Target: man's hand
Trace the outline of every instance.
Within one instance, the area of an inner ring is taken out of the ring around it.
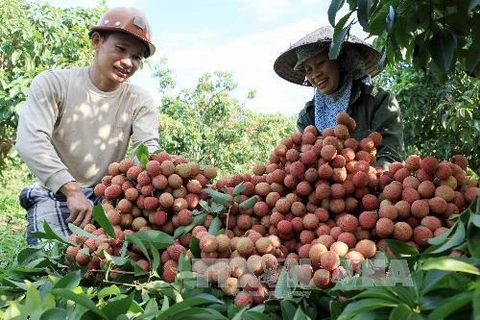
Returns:
[[[66,221],[68,223],[72,223],[78,227],[83,228],[87,224],[92,222],[92,204],[90,200],[85,196],[81,189],[76,182],[69,182],[62,186],[60,190],[67,198],[67,206],[70,210],[70,214]]]

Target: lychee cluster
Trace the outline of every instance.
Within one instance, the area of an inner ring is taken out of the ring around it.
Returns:
[[[219,214],[222,234],[209,234],[208,229],[215,216],[208,212],[206,220],[178,238],[175,243],[161,252],[162,278],[169,283],[175,281],[180,256],[183,251],[193,260],[192,270],[205,278],[208,283],[220,287],[226,295],[235,296],[235,305],[261,304],[271,292],[283,268],[287,265],[289,274],[299,285],[327,288],[347,273],[340,262],[343,258],[355,272],[363,261],[374,257],[379,249],[387,250],[384,239],[396,239],[421,248],[428,246],[428,239],[446,231],[453,224],[449,218],[463,211],[479,191],[478,181],[471,180],[465,173],[467,165],[465,157],[456,154],[450,161],[440,161],[432,157],[409,156],[404,163],[395,162],[385,171],[375,167],[376,151],[383,138],[377,131],[358,141],[350,135],[355,129],[355,121],[346,112],[337,115],[337,125],[320,133],[312,125],[283,139],[271,154],[266,164],[254,164],[251,173],[243,173],[210,182],[217,176],[214,166],[201,166],[182,157],[172,156],[164,152],[152,156],[144,169],[127,160],[110,164],[109,173],[95,189],[95,194],[104,198],[102,205],[119,238],[109,242],[108,252],[116,255],[126,234],[140,230],[157,229],[172,235],[178,227],[192,225],[192,210],[200,210],[199,201],[204,200],[211,205],[213,201],[203,189],[208,188],[233,195],[240,184],[243,188],[238,200],[229,204],[228,210]],[[76,259],[78,265],[101,266],[101,258],[94,258],[105,245],[87,240],[69,248],[67,253]],[[150,267],[139,248],[130,244],[128,255],[147,271]],[[200,256],[195,258],[189,245],[194,237],[199,242]],[[239,204],[253,196],[257,201],[251,206],[243,206]],[[89,231],[104,237],[103,229]],[[82,247],[92,249],[87,255]]]
[[[441,161],[431,156],[422,158],[416,155],[411,155],[402,163],[396,162],[391,164],[388,170],[383,173],[380,179],[378,199],[380,203],[377,213],[378,218],[372,230],[379,238],[392,238],[410,243],[419,247],[424,247],[428,245],[428,239],[440,235],[451,227],[454,222],[451,218],[464,211],[480,191],[477,181],[472,179],[466,175],[467,161],[463,155],[456,155],[449,161],[445,160]]]
[[[97,269],[102,267],[103,258],[100,251],[104,250],[113,256],[118,256],[126,235],[138,231],[154,229],[173,235],[176,228],[189,225],[193,220],[192,211],[197,207],[200,200],[206,196],[202,191],[217,175],[216,168],[210,165],[201,166],[197,163],[187,161],[184,157],[171,155],[165,152],[161,152],[157,154],[151,154],[144,169],[129,159],[111,163],[108,168],[108,174],[94,188],[95,195],[103,199],[101,204],[108,219],[115,230],[116,238],[112,239],[106,235],[103,229],[91,224],[86,226],[84,230],[101,239],[97,241],[87,237],[72,235],[70,240],[74,244],[67,249],[67,254],[75,260],[79,266],[88,265],[88,269]],[[176,272],[176,265],[181,251],[187,247],[192,234],[187,234],[179,238],[179,245],[174,245],[163,253],[162,258],[166,275]],[[150,267],[140,249],[134,245],[130,244],[128,250],[129,257],[146,270]]]

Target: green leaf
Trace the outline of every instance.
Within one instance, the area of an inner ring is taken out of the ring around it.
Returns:
[[[442,71],[446,72],[450,71],[453,63],[455,47],[455,40],[451,32],[447,30],[442,30],[434,34],[429,44],[429,51],[432,57],[432,59],[435,63]]]
[[[155,298],[150,298],[147,303],[144,309],[144,314],[146,314],[156,312],[159,310],[158,305],[158,304]]]
[[[257,196],[253,196],[240,203],[239,206],[241,209],[246,210],[252,208],[254,206],[258,199]]]
[[[122,299],[118,299],[109,301],[106,305],[102,307],[101,311],[111,319],[115,319],[119,316],[123,314],[126,314],[132,304],[134,292],[133,292],[126,297]]]
[[[94,302],[88,298],[86,294],[76,294],[73,292],[69,290],[65,289],[54,289],[50,291],[52,292],[51,293],[59,298],[63,298],[69,300],[70,300],[84,307],[103,319],[109,320],[107,319],[109,319],[102,311],[98,309]]]
[[[44,311],[40,317],[40,320],[63,320],[68,318],[67,312],[65,309],[59,308],[53,308],[45,311]]]
[[[454,231],[457,227],[457,224],[454,225],[454,226],[450,228],[445,232],[438,236],[427,240],[429,244],[434,245],[439,245],[445,242],[450,235],[450,234],[454,232]]]
[[[328,19],[331,26],[335,26],[335,20],[337,12],[343,7],[345,1],[343,0],[332,0],[330,3],[328,10]]]
[[[60,279],[53,287],[53,289],[58,288],[68,289],[71,290],[78,286],[80,282],[81,278],[81,269],[74,271],[67,274]]]
[[[153,259],[152,258],[150,269],[154,271],[155,272],[157,272],[157,270],[160,264],[160,256],[159,249],[156,249],[151,243],[149,248],[151,253],[152,253]]]
[[[108,261],[112,261],[115,265],[119,266],[123,266],[124,265],[129,261],[129,257],[119,257],[111,255],[108,252],[104,250],[102,250],[102,252],[107,262]],[[128,244],[128,242],[127,241],[123,242]]]
[[[425,253],[433,254],[444,253],[459,245],[465,241],[466,232],[465,230],[465,226],[461,220],[459,220],[456,224],[456,229],[455,231],[445,242],[438,246],[433,246],[426,250]]]
[[[441,305],[431,312],[428,317],[429,320],[443,319],[448,318],[448,316],[454,313],[458,310],[461,309],[472,301],[473,291],[467,291],[447,298],[443,301]]]
[[[416,255],[419,253],[417,248],[400,241],[392,239],[386,239],[386,244],[387,242],[388,247],[396,257],[407,257]]]
[[[386,17],[386,25],[387,31],[390,35],[392,32],[394,27],[395,21],[395,10],[393,6],[391,5],[390,4],[388,14]]]
[[[192,271],[191,261],[189,257],[187,256],[186,251],[183,251],[180,256],[179,258],[178,265],[178,272]]]
[[[43,221],[43,228],[46,235],[46,237],[44,238],[57,240],[66,244],[70,244],[66,238],[62,235],[61,235],[54,231],[46,221]]]
[[[353,318],[361,314],[362,313],[378,309],[385,308],[394,308],[398,306],[398,303],[393,302],[381,299],[376,299],[373,298],[369,299],[362,299],[357,301],[353,301],[348,304],[347,305],[342,313],[337,320],[345,320]]]
[[[42,305],[42,302],[39,291],[37,289],[30,281],[26,280],[25,281],[27,289],[24,307],[28,313],[33,313],[38,307]]]
[[[480,228],[480,215],[472,214],[470,218],[469,219],[470,223],[474,226],[478,228]]]
[[[103,288],[99,291],[97,295],[98,299],[102,299],[106,297],[115,297],[121,295],[121,292],[119,288],[115,285],[111,285],[111,286]]]
[[[160,250],[165,249],[171,245],[175,242],[174,238],[170,235],[164,232],[157,230],[147,230],[143,231],[139,231],[127,236],[133,236],[139,240],[145,242],[143,243],[148,243],[152,244],[155,249]]]
[[[358,6],[357,17],[360,24],[364,29],[368,28],[368,20],[373,1],[371,0],[358,0],[357,2]]]
[[[194,216],[191,224],[190,224],[186,226],[181,226],[175,229],[173,237],[175,238],[173,239],[177,239],[181,236],[191,231],[194,227],[198,225],[203,224],[206,219],[208,214],[206,213],[200,213],[202,214],[194,215]]]
[[[472,302],[473,300],[473,314],[478,315],[480,314],[480,285],[477,285],[473,293]]]
[[[136,150],[135,154],[137,159],[138,159],[142,168],[145,169],[146,165],[149,160],[149,153],[148,149],[145,145],[141,144],[140,144]]]
[[[296,313],[295,307],[290,301],[286,300],[281,300],[280,303],[280,305],[283,317],[284,320],[294,319],[295,311]]]
[[[200,258],[201,256],[201,251],[199,245],[200,240],[196,237],[191,237],[189,244],[189,248],[191,252],[195,258]]]
[[[221,227],[222,227],[222,223],[219,217],[217,216],[215,216],[212,220],[209,226],[208,231],[209,233],[213,235],[217,235],[218,234]]]
[[[201,315],[202,317],[200,318],[205,319],[211,319],[205,314],[209,312],[204,308],[194,307],[189,307],[179,311],[174,315],[174,319],[189,319],[193,318],[193,316],[197,315]]]
[[[13,65],[16,65],[18,58],[21,56],[22,52],[21,50],[14,50],[14,51],[11,56],[11,61]]]
[[[232,193],[234,196],[239,195],[246,189],[246,185],[245,187],[244,183],[238,183],[240,184],[236,185]]]
[[[104,230],[106,234],[115,239],[116,237],[114,229],[105,213],[102,206],[100,205],[94,205],[92,214],[95,220]]]
[[[310,318],[307,318],[306,314],[304,312],[301,307],[298,307],[293,318],[294,319],[303,320],[307,320]]]
[[[213,201],[219,204],[224,205],[232,201],[232,196],[228,194],[226,194],[210,188],[207,188],[203,189],[203,193],[204,192],[209,195],[210,195]]]
[[[399,319],[406,320],[421,320],[426,319],[420,315],[409,308],[406,305],[402,304],[397,307],[393,309],[391,313],[390,312],[389,320],[395,320]]]
[[[223,302],[212,295],[208,294],[201,294],[195,297],[188,298],[182,301],[171,306],[156,319],[161,320],[168,319],[175,316],[177,313],[181,312],[186,309],[196,306],[208,304],[223,304]]]
[[[349,25],[341,29],[341,30],[337,35],[337,27],[340,27],[340,25],[335,28],[335,30],[333,40],[330,45],[329,54],[329,59],[332,60],[338,59],[337,58],[341,50],[343,43],[349,32],[351,27],[350,23]]]
[[[255,311],[253,311],[249,310],[245,312],[243,316],[243,319],[248,320],[271,320],[271,316]],[[299,318],[294,318],[297,319],[301,319]]]
[[[148,243],[145,244],[135,233],[131,234],[128,234],[125,238],[125,239],[138,247],[149,261],[151,260],[150,254],[149,253],[147,249]]]
[[[105,241],[109,240],[108,238],[96,236],[90,233],[89,233],[82,229],[71,223],[69,223],[68,226],[69,228],[74,234],[87,237],[88,238],[95,239],[93,240]]]
[[[443,257],[429,258],[423,262],[421,268],[424,270],[428,270],[435,269],[447,271],[458,272],[463,272],[472,274],[476,275],[480,275],[480,270],[472,264],[457,259],[452,257],[444,256]]]

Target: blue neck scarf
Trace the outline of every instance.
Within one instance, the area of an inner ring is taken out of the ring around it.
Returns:
[[[350,74],[347,74],[344,79],[341,87],[332,94],[322,94],[319,90],[315,90],[315,95],[314,99],[315,105],[315,125],[320,134],[327,128],[332,128],[336,126],[336,117],[338,113],[346,111],[349,106],[352,86],[352,78]]]

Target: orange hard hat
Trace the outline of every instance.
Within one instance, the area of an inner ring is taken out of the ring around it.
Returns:
[[[147,48],[144,57],[146,58],[154,54],[155,50],[155,47],[151,41],[150,27],[144,14],[136,8],[117,7],[109,10],[103,14],[96,26],[91,27],[88,33],[90,37],[95,31],[99,31],[106,30],[104,31],[122,32],[131,35],[145,43]]]

